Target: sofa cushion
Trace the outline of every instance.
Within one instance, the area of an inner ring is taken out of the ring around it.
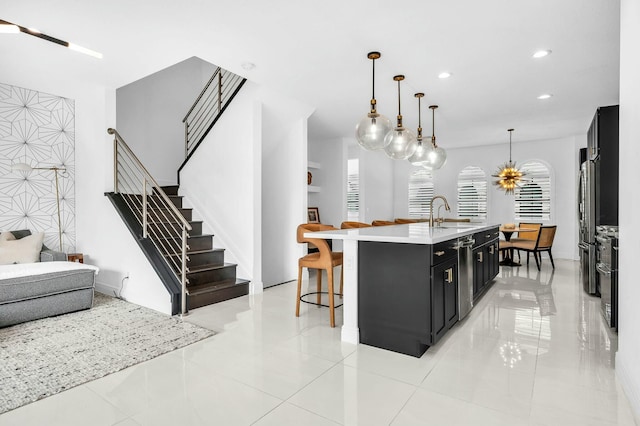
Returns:
[[[21,230],[9,231],[14,235],[15,239],[20,239],[25,237],[31,235],[31,231],[27,229],[23,230]]]
[[[0,311],[3,304],[32,299],[82,289],[93,289],[95,277],[98,268],[88,265],[78,264],[71,262],[46,262],[32,265],[34,269],[20,269],[32,267],[25,265],[8,265],[0,268]],[[16,268],[17,273],[13,273],[12,268]]]
[[[9,241],[14,240],[16,239],[13,233],[9,231],[2,231],[4,232],[0,233],[0,241]]]
[[[40,252],[42,248],[44,233],[41,232],[18,239],[14,240],[8,240],[0,241],[0,264],[4,265],[18,263],[31,263],[38,262],[40,257]]]

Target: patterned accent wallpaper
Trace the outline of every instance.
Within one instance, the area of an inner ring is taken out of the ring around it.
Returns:
[[[33,167],[63,167],[67,170],[58,175],[63,252],[75,252],[75,113],[74,100],[0,83],[0,230],[29,229],[33,232],[45,232],[44,245],[59,251],[58,222],[55,177],[55,172],[50,170],[12,171],[12,164],[25,163]]]

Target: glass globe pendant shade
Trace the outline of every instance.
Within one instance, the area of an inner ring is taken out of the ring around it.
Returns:
[[[446,163],[447,157],[446,152],[444,149],[437,146],[432,146],[429,150],[427,154],[427,161],[422,164],[422,166],[430,170],[436,170],[441,168]]]
[[[407,159],[411,164],[415,166],[421,166],[428,161],[428,154],[431,149],[429,146],[422,141],[417,141],[416,149],[412,155]]]
[[[417,147],[417,141],[415,136],[412,131],[402,127],[397,127],[386,135],[384,151],[391,158],[401,160],[409,158],[415,151]]]
[[[360,120],[356,127],[356,139],[360,146],[368,150],[382,150],[385,146],[385,137],[393,128],[390,120],[384,116],[379,114],[376,112],[370,112]]]

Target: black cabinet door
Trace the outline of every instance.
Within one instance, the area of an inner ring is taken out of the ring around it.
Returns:
[[[434,345],[457,320],[458,316],[457,297],[458,278],[457,263],[457,259],[452,259],[436,266],[432,267],[431,282],[431,292],[432,308],[431,313],[432,339]]]
[[[445,295],[445,318],[447,325],[447,329],[451,328],[458,320],[458,269],[457,258],[451,263],[450,263],[448,268],[444,270],[444,277],[445,287],[444,291]]]
[[[493,248],[493,256],[491,260],[491,272],[488,280],[492,280],[498,275],[499,271],[499,242],[495,240],[492,244]]]
[[[481,246],[473,249],[474,268],[473,285],[473,292],[474,298],[481,292],[484,287],[484,266],[485,258],[484,247]]]

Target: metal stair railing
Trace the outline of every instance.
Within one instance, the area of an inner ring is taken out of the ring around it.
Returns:
[[[188,315],[186,300],[187,286],[188,281],[186,276],[189,271],[187,267],[187,239],[192,228],[189,223],[147,170],[115,129],[109,128],[108,133],[114,136],[114,193],[120,194],[127,205],[142,227],[143,233],[142,238],[149,238],[160,252],[181,284],[181,315]]]
[[[244,83],[246,79],[236,74],[218,67],[193,104],[185,116],[183,121],[185,128],[185,159],[188,158],[198,145],[208,133],[226,107]]]

